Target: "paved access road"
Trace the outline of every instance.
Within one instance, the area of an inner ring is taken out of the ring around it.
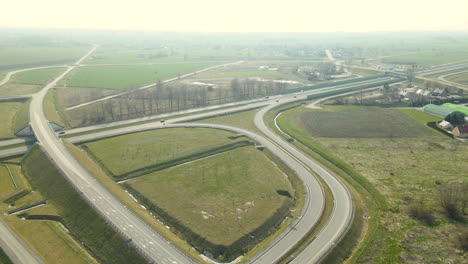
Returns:
[[[0,246],[8,256],[13,263],[20,264],[22,263],[27,264],[45,264],[25,243],[25,242],[20,239],[8,226],[0,217]]]
[[[333,195],[334,207],[329,219],[326,224],[307,247],[295,257],[291,263],[303,264],[306,263],[317,263],[331,250],[341,237],[348,229],[353,217],[353,204],[351,195],[344,184],[321,165],[309,158],[267,127],[264,122],[264,118],[265,114],[276,106],[271,105],[261,109],[255,116],[254,122],[257,127],[261,131],[276,144],[282,148],[321,177],[329,187]],[[279,243],[270,248],[268,252],[262,254],[260,260],[254,263],[273,263],[279,258],[275,252],[282,252],[286,245]],[[298,241],[310,230],[310,226],[304,225],[298,225],[293,233]],[[285,100],[284,104],[289,103]],[[311,212],[305,212],[306,215]],[[289,100],[294,101],[294,99]]]

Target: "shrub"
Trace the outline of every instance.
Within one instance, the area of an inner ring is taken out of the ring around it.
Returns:
[[[445,210],[450,218],[457,221],[463,221],[466,207],[468,202],[468,183],[458,182],[451,182],[453,183],[444,184],[440,185],[439,190],[440,201],[442,206]]]
[[[457,231],[458,235],[458,244],[459,248],[465,251],[467,251],[468,249],[468,228],[462,228],[464,229],[460,230]]]
[[[435,224],[435,218],[430,211],[421,204],[413,204],[409,209],[409,215],[415,219],[416,219],[428,225],[431,225]]]

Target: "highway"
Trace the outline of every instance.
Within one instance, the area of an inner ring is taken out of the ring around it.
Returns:
[[[323,209],[323,197],[320,185],[314,177],[307,170],[307,166],[317,173],[329,184],[335,199],[335,207],[328,223],[312,243],[300,254],[296,256],[296,263],[316,263],[332,248],[340,237],[346,232],[348,225],[352,219],[352,204],[351,197],[343,184],[319,165],[300,152],[268,129],[263,122],[263,115],[271,109],[279,105],[305,99],[306,95],[298,95],[283,96],[280,104],[270,100],[268,106],[260,110],[255,119],[255,123],[260,130],[273,140],[268,140],[252,132],[237,128],[218,125],[192,123],[174,124],[192,119],[199,119],[215,114],[210,112],[191,116],[166,120],[166,123],[153,122],[82,135],[69,138],[70,142],[75,143],[124,134],[160,128],[179,127],[203,127],[223,129],[248,136],[272,151],[297,173],[305,185],[307,194],[304,209],[298,219],[288,231],[284,233],[273,242],[257,256],[248,263],[274,263],[298,243],[317,222]],[[220,109],[220,113],[226,111]]]
[[[272,105],[259,110],[254,119],[255,125],[274,142],[315,172],[323,179],[330,189],[334,199],[333,203],[334,207],[329,219],[324,227],[320,231],[309,245],[293,259],[290,263],[296,263],[300,264],[307,263],[317,263],[332,249],[338,241],[346,232],[352,221],[353,215],[353,206],[351,194],[341,181],[316,162],[309,158],[305,154],[298,150],[285,140],[268,128],[264,122],[264,118],[265,114],[276,106]],[[308,229],[305,228],[300,231],[298,226],[297,231],[304,234]],[[267,262],[261,262],[266,264]]]
[[[352,216],[352,210],[346,198],[348,194],[340,182],[331,180],[332,175],[270,131],[264,126],[262,117],[265,112],[277,105],[304,99],[307,95],[361,84],[374,82],[374,80],[363,82],[324,88],[293,95],[276,96],[274,100],[259,100],[249,104],[238,106],[251,109],[267,105],[256,117],[255,123],[271,140],[243,129],[217,125],[199,124],[166,124],[158,122],[147,123],[74,137],[69,140],[75,142],[92,138],[106,137],[120,133],[127,133],[162,127],[196,126],[223,129],[246,135],[263,145],[277,155],[301,177],[307,189],[306,205],[305,209],[294,224],[294,228],[283,234],[258,256],[250,262],[255,263],[272,263],[282,256],[302,238],[319,220],[324,205],[322,191],[319,184],[309,171],[307,167],[311,168],[321,176],[330,179],[326,180],[334,190],[336,206],[344,201],[342,207],[336,207],[333,211],[331,220],[319,234],[314,243],[310,244],[304,252],[297,256],[314,262],[319,259],[332,248],[335,242],[345,230],[344,226],[348,223]],[[30,108],[30,115],[31,125],[40,146],[67,178],[82,194],[85,199],[122,234],[127,238],[151,261],[158,263],[193,263],[196,262],[162,237],[146,223],[125,206],[105,188],[99,183],[74,159],[57,136],[49,126],[43,111],[43,100],[48,90],[55,86],[57,82],[75,68],[97,48],[95,47],[73,65],[67,66],[64,72],[32,97]],[[171,122],[184,122],[209,116],[228,113],[233,110],[225,109],[219,109],[214,111],[183,117],[174,118]],[[391,78],[383,78],[379,81]]]
[[[145,130],[172,127],[203,127],[226,130],[248,136],[274,153],[296,172],[303,182],[306,189],[305,208],[290,228],[271,243],[248,263],[274,263],[298,243],[319,220],[324,208],[323,192],[319,183],[311,171],[320,176],[330,188],[334,198],[334,207],[329,219],[311,243],[293,259],[291,263],[317,263],[332,249],[348,228],[353,218],[353,207],[351,195],[342,182],[326,170],[272,131],[266,126],[263,119],[266,112],[280,105],[305,99],[307,95],[375,82],[374,80],[323,88],[296,94],[272,96],[268,101],[266,98],[183,111],[177,113],[165,114],[79,128],[65,131],[66,135],[72,135],[67,141],[75,143]],[[30,68],[8,73],[0,83],[0,85],[7,83],[11,76],[16,73],[29,70],[58,67],[67,68],[64,72],[32,97],[30,108],[31,125],[41,147],[72,184],[80,191],[85,199],[125,237],[131,239],[133,245],[151,261],[158,263],[196,263],[196,261],[171,244],[124,205],[86,171],[68,152],[58,134],[54,133],[44,115],[42,103],[47,91],[76,67],[87,66],[80,63],[96,50],[96,46],[73,65]],[[193,123],[182,123],[213,116],[226,114],[256,108],[261,108],[255,116],[254,123],[264,136],[239,128],[220,125]],[[0,150],[0,156],[25,153],[26,145],[9,149]],[[122,95],[117,94],[69,108],[69,110]],[[181,76],[183,78],[199,72],[242,62],[235,62],[216,66]],[[15,139],[10,141],[0,141],[2,147],[23,143]],[[154,121],[161,118],[172,117],[176,115],[184,115],[167,120],[163,123]],[[22,249],[14,249],[15,253],[25,250],[31,252],[24,244]],[[453,71],[462,65],[446,67]],[[327,54],[333,62],[337,63],[328,50]],[[149,84],[138,89],[146,89],[156,84]],[[23,263],[42,263],[36,258],[36,262],[21,261]],[[104,128],[109,130],[97,132],[91,131]],[[172,78],[164,82],[173,81],[180,78]],[[132,125],[127,127],[116,128],[116,126]],[[392,79],[387,77],[376,81]],[[0,233],[6,232],[0,228]]]
[[[3,250],[8,256],[13,263],[18,264],[24,263],[25,264],[44,264],[44,262],[26,245],[24,241],[21,240],[8,226],[0,217],[0,246]]]
[[[438,67],[432,69],[428,69],[416,72],[416,75],[421,76],[431,75],[433,74],[446,72],[450,71],[466,69],[468,67],[468,63],[461,63],[459,64],[451,64]]]
[[[158,263],[190,263],[194,261],[173,246],[160,236],[146,223],[145,223],[132,212],[122,204],[108,191],[100,184],[84,169],[77,163],[53,132],[44,116],[42,109],[42,100],[47,91],[51,87],[75,66],[70,66],[65,72],[51,83],[46,86],[40,93],[34,95],[30,110],[32,127],[41,146],[54,162],[62,171],[67,178],[75,185],[98,211],[123,234],[132,240],[136,247],[140,249],[149,259]],[[269,148],[275,153],[285,160],[286,163],[299,173],[306,179],[315,180],[305,168],[292,159],[287,154],[282,154],[281,150],[261,137],[250,132],[239,129],[225,127],[225,129],[245,134]],[[317,204],[313,207],[315,210],[313,215],[315,223],[319,218],[323,209],[323,197],[321,193],[319,185],[316,183],[311,186],[310,194],[320,194],[312,200]],[[216,127],[216,125],[204,125],[208,127]],[[186,125],[173,125],[176,126],[188,126]],[[312,188],[318,188],[315,192]]]
[[[42,90],[33,96],[30,107],[30,115],[31,125],[38,141],[41,147],[65,176],[82,194],[85,199],[111,224],[128,239],[151,261],[158,263],[168,264],[181,263],[191,263],[195,262],[159,235],[154,229],[144,222],[125,206],[105,188],[99,183],[72,157],[61,141],[57,138],[45,117],[43,110],[43,100],[48,90],[67,74],[77,66],[68,66],[66,71],[50,83],[45,86]],[[94,51],[97,47],[94,47],[76,63],[77,65]]]
[[[310,229],[316,224],[323,209],[323,203],[317,204],[317,201],[323,202],[322,191],[318,182],[310,173],[306,173],[308,167],[322,177],[330,187],[335,198],[335,207],[328,223],[312,243],[300,254],[296,256],[296,263],[316,263],[334,246],[337,241],[346,231],[348,225],[352,219],[352,204],[351,197],[345,186],[326,170],[290,145],[267,128],[263,121],[264,113],[281,104],[270,101],[268,106],[261,109],[255,117],[255,123],[259,129],[272,139],[268,140],[255,133],[238,128],[218,125],[191,123],[175,124],[186,120],[203,118],[214,113],[204,113],[182,118],[168,119],[165,123],[153,122],[82,135],[72,137],[68,139],[71,143],[76,143],[130,133],[155,129],[174,127],[204,127],[222,129],[245,135],[255,140],[273,152],[295,171],[304,183],[307,193],[304,210],[290,229],[273,242],[257,256],[248,263],[274,263],[286,253],[305,236]],[[305,99],[307,95],[282,97],[281,105]]]

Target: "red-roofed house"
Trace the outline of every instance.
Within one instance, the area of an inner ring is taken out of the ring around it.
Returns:
[[[453,135],[457,137],[466,138],[468,138],[468,125],[466,124],[462,125],[459,125],[454,128],[452,132]]]

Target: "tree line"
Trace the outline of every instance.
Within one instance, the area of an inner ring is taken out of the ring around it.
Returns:
[[[280,93],[288,88],[288,83],[276,81],[267,81],[256,79],[238,79],[236,78],[231,80],[227,88],[209,86],[191,86],[182,83],[174,85],[168,85],[160,83],[149,89],[135,90],[122,96],[92,104],[81,109],[73,110],[69,112],[70,118],[80,125],[94,124],[103,122],[121,120],[149,115],[173,112],[216,104],[219,104],[267,96]]]

